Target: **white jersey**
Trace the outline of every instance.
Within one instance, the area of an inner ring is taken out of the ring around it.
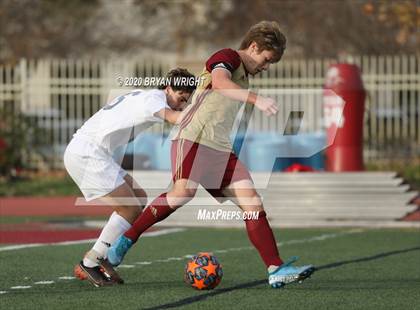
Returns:
[[[116,98],[111,102],[96,113],[84,123],[82,127],[74,134],[75,138],[81,138],[97,145],[111,153],[119,146],[127,143],[136,135],[158,122],[163,123],[162,119],[153,115],[164,108],[170,108],[167,103],[166,96],[163,90],[155,90],[136,90]]]

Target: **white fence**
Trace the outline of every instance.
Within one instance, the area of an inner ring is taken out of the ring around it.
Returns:
[[[420,55],[398,55],[396,56],[353,56],[339,61],[357,64],[362,71],[362,77],[367,93],[364,123],[364,139],[365,143],[364,152],[365,159],[369,160],[395,158],[407,158],[420,157]],[[263,73],[261,77],[253,81],[253,85],[258,88],[287,88],[320,89],[325,82],[325,73],[330,65],[339,60],[327,59],[325,60],[299,60],[283,61],[267,72]],[[322,111],[318,109],[312,115],[315,121]],[[309,101],[310,105],[319,108],[320,104],[314,105],[314,101]]]
[[[141,77],[162,76],[176,63],[167,60],[148,58],[139,60],[102,61],[80,60],[49,60],[28,61],[23,59],[17,65],[0,65],[0,109],[12,113],[23,113],[44,129],[47,142],[41,156],[32,152],[26,152],[25,161],[34,166],[46,165],[51,168],[62,168],[61,158],[64,148],[77,128],[106,102],[111,89],[119,88],[116,77]],[[420,156],[420,73],[420,55],[399,56],[366,56],[346,58],[346,62],[355,63],[361,68],[364,84],[368,92],[364,127],[365,153],[365,160],[396,158],[412,158]],[[311,120],[303,130],[308,131],[316,131],[322,129],[322,99],[320,95],[328,66],[338,60],[308,59],[310,60],[285,60],[273,66],[259,77],[252,79],[251,84],[253,89],[284,89],[288,90],[277,98],[283,110],[276,118],[267,119],[260,113],[256,112],[251,123],[252,130],[257,131],[281,130],[285,123],[291,105],[297,105],[309,112]]]

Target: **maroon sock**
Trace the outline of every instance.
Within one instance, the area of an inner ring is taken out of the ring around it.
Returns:
[[[166,218],[176,210],[169,207],[167,200],[165,192],[155,199],[142,213],[135,221],[130,229],[123,234],[134,242],[136,242],[142,233],[154,224]]]
[[[265,211],[260,211],[258,219],[245,220],[248,236],[251,242],[255,247],[258,251],[260,255],[267,267],[271,265],[280,266],[283,262],[280,257],[279,254],[274,236],[267,219]]]

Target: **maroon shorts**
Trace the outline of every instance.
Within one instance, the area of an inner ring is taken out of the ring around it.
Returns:
[[[225,197],[222,191],[226,187],[235,182],[246,179],[252,181],[249,171],[234,153],[221,151],[184,139],[173,140],[171,151],[171,160],[173,181],[181,179],[188,179],[200,184],[215,198],[220,198]]]

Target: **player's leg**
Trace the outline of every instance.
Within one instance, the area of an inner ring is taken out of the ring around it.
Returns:
[[[125,174],[123,177],[124,182],[118,187],[114,190],[100,199],[100,201],[104,203],[113,207],[115,213],[116,213],[126,221],[130,226],[141,213],[143,208],[147,203],[147,194],[133,178],[129,174]]]
[[[113,242],[131,227],[131,223],[137,218],[141,211],[147,200],[146,194],[129,174],[124,175],[124,182],[110,193],[105,196],[98,199],[102,204],[111,205],[114,210],[108,221],[104,227],[99,237],[92,248],[86,254],[82,263],[76,268],[75,273],[79,276],[88,273],[97,273],[94,271],[99,266],[107,273],[114,282],[123,283],[122,279],[107,260],[107,255],[108,249]],[[81,273],[79,269],[85,269]],[[88,278],[92,282],[93,279]]]
[[[123,235],[129,239],[128,243],[135,243],[141,234],[151,226],[156,223],[163,220],[176,210],[176,209],[190,201],[195,195],[201,175],[202,165],[200,161],[199,145],[187,140],[176,140],[172,142],[171,151],[171,165],[173,180],[173,185],[170,191],[162,194],[154,200],[142,214],[133,224],[131,228]]]
[[[255,219],[251,217],[245,220],[248,236],[251,242],[258,251],[265,264],[266,264],[269,276],[269,283],[274,289],[296,281],[300,282],[309,277],[315,271],[314,267],[310,265],[306,266],[297,267],[290,265],[298,258],[294,258],[286,263],[282,261],[279,255],[277,246],[274,235],[266,216],[261,199],[256,191],[252,182],[250,179],[244,179],[231,184],[224,190],[224,194],[227,196],[245,212],[258,212],[258,218]]]
[[[89,279],[94,285],[99,286],[108,284],[108,278],[101,270],[101,268],[109,271],[108,274],[112,274],[113,270],[108,267],[105,260],[108,248],[117,238],[131,226],[131,224],[141,211],[141,207],[145,205],[146,194],[124,170],[109,155],[90,143],[83,140],[73,139],[66,149],[64,156],[64,164],[69,174],[78,186],[86,199],[89,201],[93,200],[97,202],[101,205],[110,205],[114,208],[113,212],[92,249],[88,251],[81,263],[75,268],[75,274],[80,278],[85,279]],[[123,282],[115,272],[113,279],[117,282]],[[95,153],[95,158],[89,155]]]
[[[274,266],[280,266],[283,262],[280,258],[274,236],[266,217],[261,199],[256,191],[250,175],[246,167],[240,162],[235,154],[223,152],[213,151],[213,155],[210,159],[214,166],[211,173],[203,180],[202,184],[210,194],[219,201],[230,199],[245,212],[258,212],[258,218],[252,218],[246,221],[246,227],[250,241],[256,248],[267,267]]]
[[[198,184],[192,181],[185,179],[176,180],[170,191],[162,194],[152,201],[151,203],[135,221],[130,229],[125,232],[109,249],[108,258],[111,264],[115,266],[119,265],[130,248],[146,230],[156,223],[165,219],[177,209],[191,200],[195,195]]]
[[[108,257],[109,261],[115,266],[120,264],[123,258],[131,247],[138,239],[141,234],[154,224],[165,219],[178,208],[185,204],[193,198],[196,192],[201,175],[202,166],[198,159],[199,159],[198,151],[199,145],[187,140],[176,140],[172,142],[171,151],[171,164],[173,180],[174,183],[170,191],[162,194],[153,201],[135,221],[130,229],[111,246]]]
[[[226,195],[245,212],[258,212],[258,218],[254,219],[245,220],[248,236],[251,242],[258,251],[262,259],[268,268],[271,266],[280,266],[283,262],[279,255],[274,235],[267,219],[263,206],[261,198],[256,191],[252,182],[250,179],[244,179],[230,184],[224,191],[225,196]]]
[[[193,198],[196,192],[197,183],[184,179],[176,180],[170,191],[162,194],[152,201],[148,207],[144,211],[134,222],[132,226],[124,235],[130,239],[134,243],[138,240],[139,236],[150,227],[156,223],[165,219],[178,208],[187,203]]]

